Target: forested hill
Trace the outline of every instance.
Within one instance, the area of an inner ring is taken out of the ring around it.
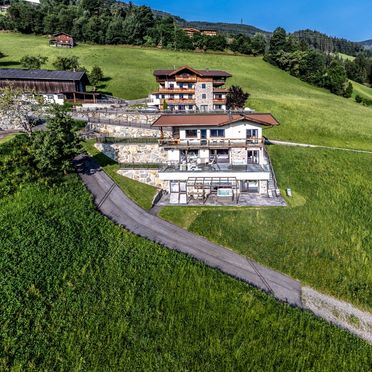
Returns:
[[[300,30],[293,33],[296,36],[301,40],[305,41],[308,45],[322,52],[327,53],[343,53],[348,55],[355,56],[359,53],[363,51],[364,47],[360,43],[352,42],[342,38],[331,37],[325,34],[321,33],[317,31],[307,29],[305,30]]]
[[[362,45],[363,45],[364,48],[368,50],[372,50],[372,39],[368,40],[358,43]]]

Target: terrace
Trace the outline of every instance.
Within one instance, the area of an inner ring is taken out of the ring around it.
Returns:
[[[192,139],[161,139],[158,144],[163,147],[172,148],[180,148],[178,149],[187,148],[187,149],[194,148],[219,148],[223,147],[227,148],[234,147],[234,148],[239,147],[243,148],[253,146],[257,147],[263,145],[263,139],[259,138],[251,137],[246,138],[232,139],[219,138],[213,139],[200,139],[196,138]]]
[[[162,173],[197,172],[203,173],[216,172],[241,173],[250,172],[258,173],[271,171],[267,167],[256,164],[240,164],[218,163],[201,164],[193,163],[182,163],[180,164],[170,164],[164,166],[158,171]]]

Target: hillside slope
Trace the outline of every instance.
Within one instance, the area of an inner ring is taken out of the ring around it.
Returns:
[[[355,103],[352,99],[348,100],[334,95],[323,89],[311,86],[268,64],[258,57],[252,57],[190,53],[122,46],[81,45],[72,50],[62,50],[49,47],[47,38],[7,33],[0,33],[0,50],[8,56],[0,61],[1,67],[19,67],[17,63],[23,55],[30,54],[35,55],[39,54],[49,56],[49,63],[47,67],[52,68],[51,62],[59,55],[78,55],[81,63],[88,68],[97,65],[102,67],[108,79],[103,89],[116,95],[127,99],[145,97],[157,86],[152,73],[155,68],[170,68],[187,64],[197,68],[224,69],[232,73],[233,77],[228,83],[240,85],[251,94],[248,105],[256,110],[272,112],[280,121],[282,126],[265,132],[271,138],[294,141],[372,150],[372,109]]]

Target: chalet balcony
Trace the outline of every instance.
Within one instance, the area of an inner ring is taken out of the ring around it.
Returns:
[[[195,94],[195,89],[191,88],[159,88],[158,91],[157,91],[152,94]]]
[[[195,99],[183,98],[185,99],[165,99],[168,105],[195,105]],[[163,101],[162,99],[161,104],[163,104],[164,100]]]
[[[251,137],[252,138],[240,139],[227,139],[223,138],[209,139],[161,139],[158,144],[162,147],[180,149],[188,149],[211,148],[245,148],[255,146],[255,147],[260,146],[259,147],[263,146],[263,139]]]
[[[225,105],[226,103],[226,98],[214,98],[213,100],[213,104]]]
[[[177,76],[175,80],[177,81],[175,82],[180,82],[195,83],[197,82],[197,78],[196,76],[188,77]]]

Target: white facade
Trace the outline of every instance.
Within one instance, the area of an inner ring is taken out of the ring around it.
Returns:
[[[164,141],[163,145],[168,155],[168,167],[159,173],[161,181],[169,181],[168,193],[172,193],[172,188],[176,189],[176,183],[187,195],[174,195],[170,198],[174,203],[188,200],[191,194],[196,191],[189,186],[190,180],[196,179],[205,183],[203,187],[207,190],[208,195],[218,192],[218,179],[224,185],[224,189],[231,189],[234,183],[234,193],[252,192],[267,195],[269,182],[271,173],[267,158],[264,151],[261,126],[247,121],[242,121],[223,126],[193,126],[174,128],[173,139],[168,142]],[[213,186],[208,187],[208,181]]]

